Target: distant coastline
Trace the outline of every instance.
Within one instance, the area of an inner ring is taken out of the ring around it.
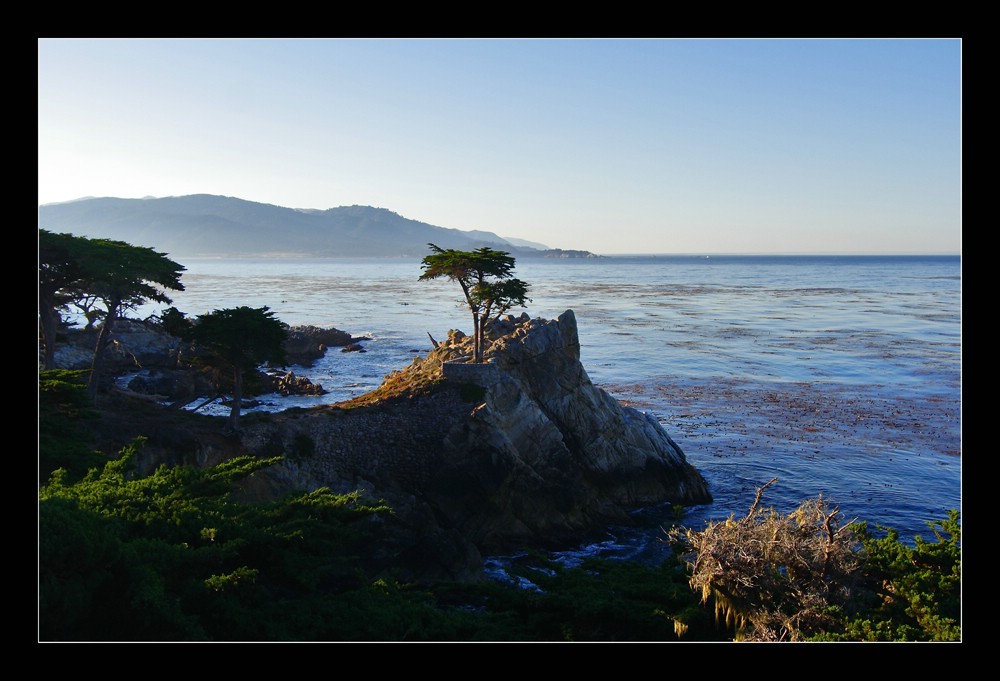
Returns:
[[[39,205],[37,227],[56,233],[68,233],[89,238],[113,239],[167,253],[175,259],[211,257],[269,259],[341,258],[420,258],[428,253],[428,243],[459,250],[473,250],[483,247],[506,251],[520,259],[598,260],[608,258],[700,258],[708,261],[721,258],[742,258],[961,257],[957,254],[803,253],[598,253],[583,249],[563,248],[516,238],[506,238],[494,232],[440,227],[405,217],[389,209],[355,205],[324,209],[296,209],[223,196],[200,194],[176,197],[133,199],[105,197]]]

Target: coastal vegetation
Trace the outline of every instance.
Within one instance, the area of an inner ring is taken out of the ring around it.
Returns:
[[[228,369],[232,378],[232,403],[228,424],[230,431],[238,431],[243,397],[244,374],[266,362],[281,365],[286,360],[285,345],[287,338],[287,326],[278,320],[268,307],[253,308],[248,306],[241,306],[236,308],[220,309],[200,316],[189,322],[176,308],[171,308],[170,323],[180,337],[198,344],[207,350],[216,363]]]
[[[877,539],[865,522],[844,522],[839,507],[831,507],[821,496],[804,502],[786,517],[761,506],[764,489],[777,482],[776,477],[760,488],[748,513],[742,518],[709,523],[702,531],[673,527],[666,533],[688,568],[691,587],[733,633],[736,640],[767,641],[848,640],[917,640],[950,641],[960,639],[961,530],[957,511],[952,511],[947,519],[930,524],[938,541],[932,544],[917,536],[913,549],[898,542],[898,534],[890,530],[884,539]]]
[[[540,553],[527,553],[507,568],[511,581],[423,584],[397,579],[391,570],[374,572],[367,557],[379,547],[379,518],[394,511],[387,506],[363,501],[358,494],[335,494],[326,489],[297,493],[269,503],[242,502],[239,483],[279,460],[237,457],[214,467],[162,466],[142,476],[133,464],[144,443],[140,438],[115,454],[94,450],[91,428],[102,417],[89,406],[80,372],[42,372],[39,513],[39,641],[711,641],[758,640],[746,623],[788,621],[790,594],[800,587],[797,575],[788,575],[786,560],[756,560],[727,567],[732,579],[757,575],[756,592],[743,591],[744,600],[702,602],[701,575],[680,543],[675,556],[659,565],[594,559],[569,568]],[[960,527],[957,512],[934,524],[936,541],[906,546],[892,530],[851,525],[855,540],[838,544],[839,559],[852,567],[850,580],[829,582],[831,594],[849,588],[851,597],[829,601],[815,627],[794,620],[796,635],[777,640],[826,641],[960,641]],[[760,536],[780,529],[805,552],[816,548],[817,529],[799,514],[783,519],[759,508],[740,521],[729,521],[683,536],[726,537],[735,523],[743,537],[730,551],[755,556]],[[715,579],[710,593],[722,597],[729,582]],[[707,565],[707,544],[694,560]]]
[[[184,290],[180,280],[184,267],[151,248],[133,246],[126,242],[107,239],[89,239],[68,234],[56,234],[39,229],[39,304],[40,330],[45,351],[44,367],[51,369],[55,340],[61,310],[72,304],[85,313],[93,313],[101,322],[88,381],[88,391],[93,399],[97,397],[104,353],[111,341],[114,324],[128,310],[149,301],[170,303],[166,290]]]
[[[242,485],[282,458],[237,456],[213,466],[162,465],[147,471],[136,465],[145,441],[141,436],[117,451],[107,449],[97,430],[112,417],[132,419],[153,431],[190,430],[197,416],[141,401],[93,399],[94,372],[46,369],[58,332],[45,326],[69,305],[88,310],[93,300],[104,300],[103,327],[141,298],[166,299],[151,283],[176,288],[183,268],[155,252],[106,244],[117,255],[139,255],[150,271],[128,267],[115,294],[93,275],[94,262],[77,256],[94,244],[69,235],[40,234],[40,335],[44,354],[39,374],[38,636],[47,641],[961,641],[961,526],[957,510],[930,524],[935,540],[904,544],[893,529],[844,520],[824,499],[809,500],[787,517],[762,506],[763,487],[748,514],[695,530],[675,525],[662,536],[675,550],[661,565],[594,559],[570,568],[542,553],[528,552],[509,566],[510,581],[414,582],[373,561],[382,540],[381,521],[395,512],[388,504],[324,488],[301,491],[267,502],[245,500]],[[283,327],[266,308],[242,308],[206,314],[191,324],[178,312],[164,314],[163,327],[213,349],[238,385],[243,368],[260,361],[279,361]],[[423,277],[446,276],[460,282],[477,323],[524,301],[528,286],[511,278],[513,259],[503,252],[452,253],[434,246]],[[434,371],[390,374],[379,400],[398,394],[405,379],[430,387]],[[304,437],[294,446],[305,457],[315,445]]]

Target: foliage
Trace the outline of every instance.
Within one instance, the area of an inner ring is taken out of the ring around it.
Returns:
[[[59,467],[65,469],[72,478],[79,478],[90,468],[104,464],[108,458],[91,447],[87,424],[97,417],[86,394],[84,371],[52,370],[54,371],[40,371],[38,399],[39,427],[38,451],[39,481],[47,479],[50,473]]]
[[[135,246],[125,242],[107,239],[89,239],[68,234],[55,234],[39,229],[39,309],[42,338],[45,349],[44,369],[53,369],[55,335],[61,310],[70,304],[79,304],[85,312],[93,312],[93,303],[97,300],[103,307],[101,330],[95,348],[88,389],[93,398],[97,395],[104,351],[110,343],[115,321],[127,310],[149,301],[170,302],[165,290],[184,290],[179,278],[185,268],[152,248]]]
[[[428,244],[433,253],[424,257],[422,261],[423,273],[418,280],[447,278],[459,284],[473,318],[474,338],[474,362],[478,363],[483,361],[486,328],[490,322],[514,307],[521,307],[531,300],[527,298],[528,284],[513,277],[515,259],[506,252],[483,247],[473,251],[461,251],[453,249],[443,249],[433,244]]]
[[[191,332],[192,323],[183,312],[179,311],[176,307],[169,307],[161,312],[159,316],[160,325],[163,331],[171,335],[181,338],[188,338]]]
[[[68,234],[56,234],[40,228],[38,246],[38,271],[39,275],[38,290],[39,315],[41,342],[45,352],[43,368],[49,370],[54,369],[55,338],[61,318],[60,311],[75,300],[83,295],[82,250],[90,241]]]
[[[236,308],[220,309],[198,317],[187,329],[187,337],[212,352],[219,362],[233,373],[233,401],[228,425],[233,430],[238,430],[243,392],[244,372],[266,362],[282,364],[286,361],[285,346],[288,330],[287,326],[274,317],[274,313],[268,307],[254,308],[243,306]],[[173,325],[182,327],[174,315],[167,319]]]
[[[87,291],[103,304],[104,308],[101,329],[96,346],[88,388],[92,396],[96,396],[100,379],[104,350],[110,344],[114,323],[126,309],[133,308],[148,301],[170,302],[170,298],[163,291],[167,289],[184,290],[179,280],[184,267],[151,248],[134,246],[120,241],[101,239],[91,241],[90,246],[84,250],[82,261],[83,278]]]
[[[281,363],[285,361],[284,343],[287,337],[287,326],[274,317],[274,312],[267,307],[255,308],[242,306],[237,308],[218,309],[208,314],[197,317],[190,330],[190,338],[214,352],[231,366],[250,367],[266,362]]]
[[[786,517],[758,506],[765,488],[776,482],[776,478],[760,488],[748,514],[743,518],[710,523],[701,532],[672,527],[667,534],[689,568],[689,584],[705,604],[713,600],[717,622],[720,617],[738,640],[765,641],[844,640],[959,640],[960,559],[958,514],[954,511],[940,525],[950,537],[946,538],[936,531],[938,542],[930,545],[917,536],[915,550],[902,544],[893,530],[883,540],[871,537],[864,522],[843,523],[838,507],[830,509],[822,497],[805,502]]]
[[[278,461],[241,457],[212,468],[162,467],[147,477],[135,477],[130,463],[142,441],[136,441],[117,458],[72,484],[63,470],[57,471],[39,493],[39,633],[41,640],[291,640],[299,634],[296,616],[308,619],[312,597],[318,590],[329,597],[340,591],[366,588],[352,554],[366,535],[357,521],[388,509],[362,504],[358,494],[336,495],[323,488],[269,504],[251,505],[236,502],[232,495],[236,482]]]
[[[150,301],[169,303],[171,299],[164,293],[167,289],[181,291],[185,290],[180,280],[184,267],[151,248],[135,246],[121,241],[95,238],[83,252],[80,264],[84,281],[88,291],[104,302],[107,315],[115,316],[123,310],[132,308]]]
[[[868,558],[865,570],[865,579],[853,605],[845,614],[846,620],[843,632],[826,634],[816,640],[875,641],[961,641],[961,529],[959,511],[951,510],[946,519],[928,523],[936,538],[936,542],[928,542],[918,535],[912,547],[902,543],[896,530],[880,527],[887,534],[879,539],[868,528],[867,523],[861,523],[859,528]]]
[[[105,465],[92,468],[81,480],[58,470],[39,492],[39,637],[48,641],[105,640],[414,641],[653,640],[664,634],[676,641],[675,624],[660,612],[682,613],[686,607],[704,622],[691,628],[714,636],[677,568],[657,570],[636,566],[589,563],[584,569],[522,569],[546,590],[538,593],[493,582],[428,586],[399,583],[387,575],[370,575],[366,555],[378,549],[377,527],[364,519],[391,512],[386,507],[365,505],[358,494],[336,495],[322,489],[265,504],[243,504],[234,493],[240,481],[278,460],[240,458],[212,468],[162,467],[141,478],[131,464],[143,441],[138,440]],[[682,601],[670,605],[671,593]]]

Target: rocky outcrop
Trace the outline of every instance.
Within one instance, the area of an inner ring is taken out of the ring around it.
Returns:
[[[328,393],[321,385],[312,383],[308,378],[302,376],[298,376],[292,371],[286,372],[273,372],[269,374],[273,380],[274,391],[283,396],[298,395],[312,395],[316,396]]]
[[[109,377],[128,376],[126,390],[177,404],[183,404],[216,392],[210,376],[196,361],[200,353],[196,346],[166,332],[160,325],[146,321],[122,319],[117,321],[111,342],[105,352],[104,369]],[[359,342],[371,340],[367,337],[355,337],[339,329],[310,326],[289,326],[286,344],[286,366],[310,367],[332,347],[340,347],[345,351],[365,351]],[[324,387],[283,368],[260,371],[248,379],[247,387],[258,393],[275,392],[284,395],[321,395],[326,393]],[[65,340],[57,346],[55,353],[56,367],[63,369],[90,369],[99,329],[64,329],[62,335]]]
[[[288,336],[285,345],[287,363],[310,368],[314,362],[323,357],[329,347],[340,347],[344,349],[350,348],[350,351],[363,350],[358,341],[371,340],[366,337],[354,337],[347,333],[334,328],[325,329],[313,326],[294,326],[289,329]]]
[[[137,320],[119,319],[115,324],[110,343],[105,351],[104,368],[111,375],[145,368],[158,370],[176,369],[181,355],[190,351],[190,344],[185,344],[181,339],[163,332],[160,326]],[[92,366],[94,352],[100,328],[61,329],[60,340],[55,349],[55,365],[59,369],[87,370]]]
[[[362,405],[345,404],[281,414],[268,421],[244,424],[240,442],[247,453],[263,455],[286,454],[286,462],[257,474],[244,491],[251,496],[265,497],[291,490],[324,487],[343,492],[357,490],[389,502],[396,512],[386,529],[396,528],[400,542],[395,547],[396,565],[418,563],[425,572],[435,565],[440,577],[453,578],[477,573],[476,556],[526,546],[550,546],[577,540],[608,525],[631,523],[631,510],[661,503],[696,505],[712,502],[707,483],[653,416],[622,405],[591,382],[581,362],[575,315],[569,310],[555,320],[508,317],[492,326],[485,365],[468,365],[469,340],[458,331],[412,365],[387,377],[386,384]],[[448,563],[443,556],[473,562]]]
[[[426,494],[475,541],[488,545],[569,534],[613,523],[627,523],[629,510],[666,502],[688,505],[710,503],[711,497],[706,483],[652,414],[621,406],[611,395],[593,385],[581,363],[576,318],[570,310],[555,320],[507,319],[494,329],[497,336],[486,356],[496,368],[479,409],[445,438],[446,463],[433,475]]]

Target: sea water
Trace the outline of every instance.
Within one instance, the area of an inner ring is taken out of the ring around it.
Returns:
[[[758,488],[777,478],[765,491],[763,504],[785,513],[820,494],[846,521],[856,519],[897,529],[906,542],[918,534],[933,540],[928,524],[961,507],[961,401],[962,375],[961,258],[954,256],[710,256],[611,257],[584,259],[519,258],[513,274],[529,284],[530,304],[512,313],[552,319],[571,308],[579,326],[582,362],[591,380],[625,404],[653,413],[708,482],[715,500],[708,506],[685,509],[679,522],[690,527],[748,512]],[[363,354],[332,348],[312,368],[288,367],[329,391],[319,397],[262,396],[260,409],[273,410],[338,402],[375,389],[387,374],[407,365],[455,328],[471,333],[471,318],[456,284],[444,280],[420,281],[420,259],[187,259],[182,280],[186,290],[171,294],[174,306],[192,317],[222,308],[265,305],[287,324],[332,327],[366,338]],[[613,528],[591,545],[562,555],[567,561],[586,554],[657,559],[660,542],[643,541],[678,519],[676,508],[638,510],[639,528]]]

